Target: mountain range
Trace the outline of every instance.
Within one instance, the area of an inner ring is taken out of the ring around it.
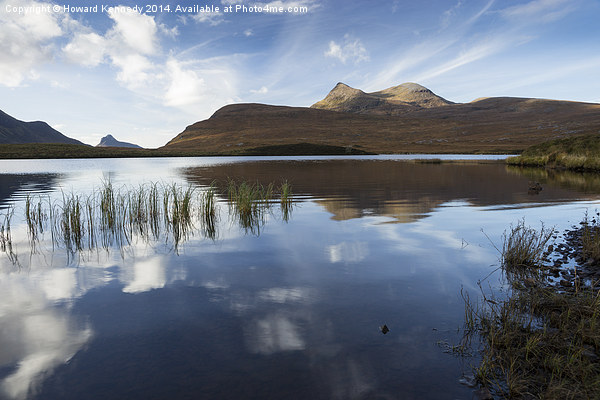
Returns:
[[[249,103],[227,105],[218,110],[208,119],[192,124],[157,151],[163,154],[177,155],[184,154],[306,154],[425,153],[517,153],[532,145],[559,138],[600,133],[600,104],[529,98],[501,97],[480,98],[468,103],[454,103],[415,83],[406,83],[370,93],[339,83],[323,99],[308,107],[294,107]],[[61,143],[84,144],[61,134],[44,122],[22,122],[0,111],[0,143]],[[108,134],[97,147],[136,147],[132,143],[120,142]]]
[[[518,152],[534,144],[557,138],[600,132],[600,104],[528,98],[501,97],[481,98],[468,103],[454,103],[439,96],[423,86],[413,83],[406,83],[373,93],[367,93],[339,82],[325,98],[309,107],[293,107],[258,104],[232,104],[221,108],[208,119],[191,125],[165,145],[163,149],[183,151],[193,149],[204,152],[228,154],[247,153],[260,148],[281,149],[302,143],[317,146],[331,146],[374,153],[395,153]]]

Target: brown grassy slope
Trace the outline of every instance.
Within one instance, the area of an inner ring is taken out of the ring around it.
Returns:
[[[358,148],[365,151],[379,153],[425,152],[430,153],[485,152],[519,152],[532,145],[556,138],[600,132],[600,104],[520,98],[487,98],[464,104],[451,104],[441,107],[411,109],[400,116],[362,114],[339,112],[310,108],[275,106],[259,104],[236,104],[223,107],[210,118],[187,127],[183,132],[169,142],[163,149],[180,151],[191,150],[213,153],[231,153],[263,146],[308,143]]]

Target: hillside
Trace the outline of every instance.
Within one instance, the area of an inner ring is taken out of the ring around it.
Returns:
[[[141,149],[142,147],[138,145],[126,142],[119,141],[115,139],[112,135],[108,134],[108,135],[102,138],[100,142],[96,147],[120,147],[133,148],[137,148]]]
[[[39,121],[33,122],[26,122],[18,120],[5,113],[0,110],[0,144],[37,143],[52,143],[75,144],[84,145],[80,141],[70,138],[50,127],[47,123]]]
[[[163,149],[183,151],[193,149],[204,152],[226,154],[245,153],[254,148],[268,146],[283,146],[301,143],[335,146],[375,153],[454,153],[461,152],[478,153],[517,153],[532,145],[553,139],[600,132],[600,104],[510,97],[484,98],[469,103],[455,104],[421,90],[409,90],[411,97],[402,92],[403,85],[369,94],[339,83],[323,101],[310,108],[277,106],[258,104],[234,104],[223,107],[206,120],[191,125],[169,142]],[[388,112],[392,107],[390,101],[398,102],[393,105],[397,111]],[[327,106],[338,111],[317,108],[321,107]]]

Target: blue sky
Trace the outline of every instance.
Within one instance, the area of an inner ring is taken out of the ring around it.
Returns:
[[[213,0],[201,2],[158,0],[140,2],[126,1],[65,0],[61,1],[0,0],[0,109],[21,120],[43,120],[66,135],[94,145],[106,134],[147,147],[160,147],[192,123],[207,118],[223,105],[245,101],[306,107],[321,99],[339,81],[366,91],[376,91],[405,82],[418,82],[451,101],[466,102],[485,96],[537,97],[600,103],[600,0],[450,0],[329,1],[307,0]],[[175,11],[177,6],[219,7],[219,11],[195,10]],[[65,11],[64,6],[98,6],[98,11]],[[144,5],[141,13],[110,7]],[[284,12],[249,12],[258,8],[283,8]],[[157,12],[145,8],[146,4],[156,7]],[[248,7],[237,11],[236,6]]]

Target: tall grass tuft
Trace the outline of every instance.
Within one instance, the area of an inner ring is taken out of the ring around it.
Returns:
[[[146,242],[155,241],[164,236],[166,242],[172,241],[175,251],[191,236],[195,234],[197,221],[203,236],[212,240],[217,237],[218,213],[218,187],[216,181],[202,191],[190,186],[185,187],[178,184],[164,184],[152,183],[131,187],[116,188],[110,180],[106,180],[98,190],[93,190],[90,194],[62,193],[62,198],[52,201],[49,196],[47,202],[42,197],[28,196],[25,201],[24,212],[32,248],[46,231],[50,233],[53,248],[65,248],[71,255],[84,250],[119,248],[121,252],[135,241],[141,240]],[[258,234],[265,218],[265,212],[273,205],[276,195],[273,183],[264,186],[258,183],[238,182],[230,180],[227,187],[228,204],[236,220],[245,231]],[[5,216],[0,238],[3,251],[9,252],[12,244],[10,233],[10,220],[10,216]],[[281,188],[282,211],[288,215],[291,208],[291,188],[285,181]]]
[[[11,220],[14,214],[14,207],[9,207],[7,211],[4,215],[4,219],[0,227],[0,250],[6,254],[13,265],[20,266],[19,261],[16,252],[13,248],[12,236],[11,229]]]
[[[280,203],[283,221],[287,222],[289,220],[291,213],[293,204],[292,193],[292,188],[290,183],[285,179],[280,186]]]
[[[269,206],[270,196],[272,196],[273,190],[272,184],[265,188],[257,182],[252,184],[245,181],[239,183],[229,178],[227,185],[227,190],[230,208],[233,212],[240,225],[246,230],[256,234],[260,232],[260,228],[264,223],[264,210]]]
[[[505,232],[503,236],[503,245],[501,253],[502,259],[502,266],[507,269],[522,268],[539,268],[542,263],[543,254],[555,230],[545,228],[543,224],[539,231],[525,225],[524,220],[520,220],[515,226],[511,225],[509,233]]]
[[[201,220],[201,224],[204,235],[210,239],[215,241],[216,235],[217,209],[216,208],[216,183],[213,181],[208,189],[205,190],[202,194],[200,209]]]
[[[584,219],[582,222],[581,237],[581,250],[582,256],[595,262],[600,261],[600,213],[596,213],[595,217],[590,219],[586,211]]]

